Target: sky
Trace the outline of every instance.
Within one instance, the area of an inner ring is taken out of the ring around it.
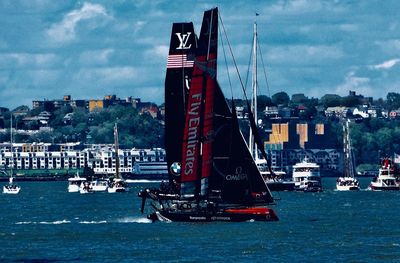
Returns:
[[[271,95],[283,91],[289,94],[303,93],[307,96],[319,98],[326,94],[338,94],[345,97],[351,89],[362,95],[385,99],[387,92],[400,92],[400,20],[398,16],[400,0],[368,0],[364,1],[340,0],[267,0],[206,1],[183,0],[133,0],[85,1],[63,0],[0,0],[0,107],[14,108],[20,105],[32,106],[32,100],[59,99],[68,94],[74,99],[99,99],[108,94],[115,94],[121,98],[130,96],[161,104],[164,100],[164,80],[172,22],[194,22],[196,33],[200,30],[203,11],[218,6],[242,79],[246,78],[251,49],[253,22],[257,22],[259,42],[266,73],[259,73],[259,94]],[[231,93],[222,51],[220,48],[218,78],[226,96],[242,97],[233,65],[228,63],[232,86]],[[267,88],[265,77],[269,80]]]

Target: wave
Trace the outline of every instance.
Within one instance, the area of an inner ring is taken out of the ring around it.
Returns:
[[[51,225],[68,224],[72,222],[68,220],[63,219],[65,220],[49,221],[42,221],[38,222],[30,221],[25,221],[17,222],[14,224],[18,225],[22,225],[37,224]]]
[[[126,218],[117,219],[117,221],[115,222],[122,223],[151,223],[153,222],[149,219],[145,217],[124,217]]]
[[[159,183],[163,181],[161,180],[154,180],[138,179],[126,179],[128,180],[124,180],[128,183]]]
[[[83,224],[104,224],[108,222],[106,220],[102,220],[100,221],[81,221],[78,223]]]

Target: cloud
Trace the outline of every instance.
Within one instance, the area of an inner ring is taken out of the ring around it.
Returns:
[[[389,69],[393,67],[398,63],[400,62],[400,59],[392,59],[390,60],[384,61],[383,63],[376,65],[371,66],[371,68],[379,70],[380,69],[385,69],[383,70]]]
[[[355,72],[351,70],[345,77],[345,79],[343,83],[339,85],[335,88],[335,93],[343,96],[349,94],[347,93],[351,90],[355,91],[359,94],[363,94],[364,95],[369,96],[373,94],[373,89],[371,85],[371,81],[370,78],[366,77],[360,77],[356,76]]]
[[[85,2],[82,7],[78,10],[74,10],[65,15],[61,22],[53,25],[47,30],[47,35],[55,42],[68,42],[73,41],[76,37],[76,29],[79,22],[87,20],[88,21],[98,18],[102,19],[110,17],[107,13],[105,8],[101,5],[97,4],[93,4]],[[92,27],[97,27],[97,25],[93,25]]]
[[[322,45],[315,46],[303,45],[294,45],[290,46],[282,46],[269,49],[267,55],[263,58],[272,62],[287,64],[287,63],[294,64],[309,65],[322,64],[326,64],[330,60],[337,60],[344,57],[344,53],[342,49],[336,46]]]
[[[88,51],[84,52],[80,55],[79,60],[81,65],[105,65],[109,63],[109,60],[112,55],[116,51],[113,49],[102,49],[104,50],[100,50]]]
[[[15,69],[30,68],[47,68],[51,67],[59,61],[57,55],[53,54],[41,54],[19,53],[5,53],[0,55],[0,69],[7,69],[11,68]]]

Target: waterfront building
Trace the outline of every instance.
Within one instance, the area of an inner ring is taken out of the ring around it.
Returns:
[[[23,174],[25,170],[72,170],[82,169],[86,166],[93,169],[94,173],[100,175],[113,175],[116,171],[116,159],[114,147],[110,144],[96,145],[83,145],[79,143],[54,144],[44,143],[34,143],[30,144],[22,143],[14,143],[12,148],[14,152],[11,152],[11,143],[0,143],[0,169],[9,170],[12,166],[15,171]],[[160,148],[152,149],[134,149],[119,149],[118,153],[119,157],[119,170],[121,174],[131,174],[135,172],[135,166],[139,163],[159,163],[164,165],[165,159],[165,150]]]

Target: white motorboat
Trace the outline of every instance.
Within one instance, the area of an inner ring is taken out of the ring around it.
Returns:
[[[123,179],[119,178],[115,178],[111,181],[110,185],[107,190],[109,192],[107,193],[125,192],[129,189],[127,184]]]
[[[359,183],[357,179],[353,177],[345,176],[347,177],[339,177],[336,182],[336,190],[340,191],[359,190],[360,190],[360,188]]]
[[[107,191],[108,185],[109,187],[108,180],[104,179],[97,179],[95,180],[90,182],[90,186],[92,191],[95,192],[103,192]]]
[[[385,158],[382,163],[378,176],[374,177],[369,186],[369,189],[375,191],[396,191],[400,190],[400,183],[394,174],[394,167],[391,160],[387,158]]]
[[[84,181],[83,183],[82,181],[80,188],[79,187],[79,192],[82,194],[92,193],[93,191],[92,187],[90,182],[86,181]]]
[[[293,180],[295,184],[294,188],[296,191],[313,192],[317,192],[322,191],[322,186],[320,172],[320,168],[318,164],[311,162],[310,163],[306,157],[302,162],[298,163],[293,166]]]
[[[77,174],[73,177],[68,179],[68,192],[79,192],[81,187],[83,187],[83,183],[86,182],[86,178],[80,177],[79,174]]]
[[[9,184],[4,186],[3,187],[3,193],[6,194],[18,194],[20,192],[21,188],[21,187],[13,183],[13,177],[10,177],[9,180]]]

